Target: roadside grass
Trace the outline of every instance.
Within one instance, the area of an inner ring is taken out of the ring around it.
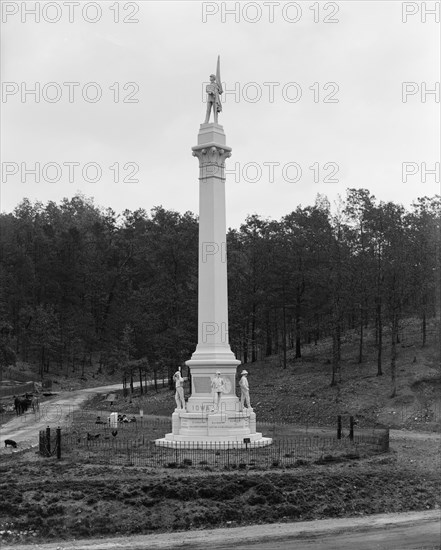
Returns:
[[[376,513],[432,509],[439,506],[439,480],[435,472],[421,476],[421,472],[397,469],[392,461],[365,464],[347,463],[328,465],[311,464],[297,469],[262,473],[249,471],[216,473],[205,471],[162,470],[87,464],[68,459],[57,462],[51,459],[42,461],[30,455],[15,461],[5,461],[0,467],[2,500],[0,506],[2,520],[0,524],[1,540],[19,544],[30,540],[35,541],[156,532],[283,521],[299,521],[325,518],[357,516]]]

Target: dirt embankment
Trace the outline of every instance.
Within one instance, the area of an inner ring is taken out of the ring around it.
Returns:
[[[283,521],[299,521],[329,518],[358,517],[370,514],[434,509],[439,504],[439,481],[437,473],[422,476],[420,471],[397,468],[393,463],[380,460],[376,463],[342,464],[331,466],[311,466],[288,471],[250,472],[226,472],[221,474],[213,472],[147,469],[86,464],[73,464],[66,461],[43,461],[34,455],[34,460],[22,456],[18,470],[16,461],[5,460],[0,468],[2,503],[0,510],[3,518],[0,530],[8,530],[12,533],[2,539],[4,543],[9,538],[16,541],[62,539],[164,532],[200,528],[234,526]]]

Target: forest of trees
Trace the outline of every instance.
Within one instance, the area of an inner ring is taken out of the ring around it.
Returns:
[[[198,218],[190,212],[182,214],[156,206],[149,214],[145,210],[125,211],[120,217],[110,209],[98,208],[91,199],[78,195],[61,203],[33,204],[25,198],[12,213],[0,215],[0,364],[10,364],[17,358],[38,364],[42,376],[49,368],[69,372],[93,358],[99,358],[101,368],[113,372],[129,361],[137,361],[157,367],[170,365],[171,370],[190,357],[197,343],[197,282]],[[239,229],[229,230],[227,238],[229,292],[229,333],[232,350],[245,363],[279,353],[285,366],[287,350],[292,348],[296,357],[301,357],[303,345],[332,336],[332,383],[338,383],[341,337],[347,329],[356,329],[359,336],[358,361],[363,362],[366,327],[375,328],[379,376],[384,366],[382,351],[387,344],[393,377],[400,321],[410,316],[421,320],[421,345],[425,345],[427,321],[439,314],[441,209],[441,197],[419,198],[409,210],[394,202],[379,202],[366,189],[348,189],[346,198],[331,209],[326,197],[318,195],[314,206],[299,207],[278,221],[250,215]]]

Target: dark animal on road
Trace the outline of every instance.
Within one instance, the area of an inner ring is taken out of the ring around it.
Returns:
[[[9,446],[14,447],[12,448],[17,448],[17,444],[14,440],[8,439],[6,439],[5,442],[5,448]]]
[[[30,406],[31,406],[34,413],[38,411],[40,407],[39,398],[36,396],[32,396]]]
[[[18,396],[14,398],[14,406],[17,416],[24,414],[32,403],[32,400],[29,396],[29,394],[27,394],[23,396]]]

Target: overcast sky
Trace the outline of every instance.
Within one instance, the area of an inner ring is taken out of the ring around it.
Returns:
[[[22,2],[3,2],[2,45],[2,162],[1,211],[10,213],[24,197],[45,202],[73,196],[77,191],[94,198],[96,204],[119,211],[160,206],[182,212],[198,212],[198,161],[190,154],[206,112],[204,85],[216,68],[217,55],[221,54],[221,75],[224,85],[222,123],[233,154],[227,161],[227,226],[238,227],[250,213],[278,219],[299,206],[313,205],[317,193],[326,194],[332,202],[349,187],[367,187],[379,200],[392,200],[408,206],[418,197],[440,194],[439,174],[423,173],[434,169],[440,150],[439,82],[440,78],[440,28],[433,14],[421,12],[436,2],[369,1],[240,3],[234,15],[235,2],[181,1],[100,2],[71,5],[61,2],[26,2],[27,8],[35,7],[40,18],[23,11]],[[22,169],[31,169],[40,162],[40,182]],[[23,93],[37,86],[37,95]],[[430,93],[438,82],[438,97]],[[98,182],[96,167],[103,171]],[[94,102],[98,90],[102,97]]]

